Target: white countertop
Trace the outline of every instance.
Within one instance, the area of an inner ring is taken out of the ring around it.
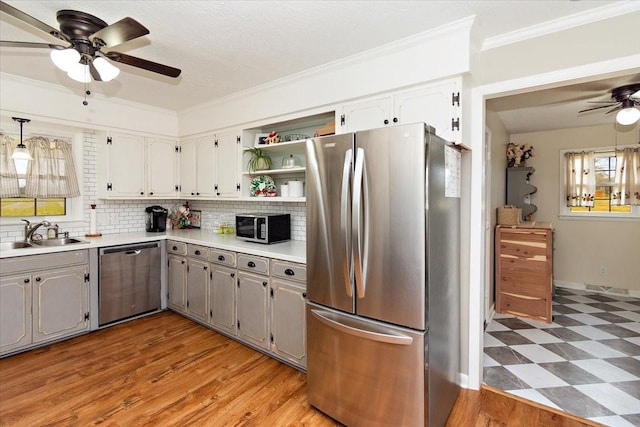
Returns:
[[[0,259],[21,256],[52,253],[66,251],[96,248],[161,240],[172,240],[212,247],[259,256],[273,258],[300,263],[306,263],[306,242],[293,240],[267,245],[258,243],[242,241],[235,238],[235,235],[219,234],[207,230],[191,229],[184,230],[173,230],[161,233],[134,232],[130,233],[107,234],[100,237],[92,237],[76,236],[87,242],[56,247],[41,247],[34,245],[34,247],[0,251]]]

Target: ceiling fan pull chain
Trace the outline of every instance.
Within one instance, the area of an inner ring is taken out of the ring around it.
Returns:
[[[83,105],[86,106],[88,105],[87,96],[92,94],[88,88],[88,84],[89,83],[85,82],[85,91]]]

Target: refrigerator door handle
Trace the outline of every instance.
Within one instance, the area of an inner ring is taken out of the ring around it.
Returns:
[[[352,259],[350,225],[350,213],[349,192],[352,172],[353,149],[348,149],[345,153],[341,186],[341,229],[344,240],[345,256],[346,260],[343,260],[343,265],[344,281],[347,295],[353,298],[352,285],[353,270]]]
[[[356,155],[354,177],[353,203],[352,224],[352,240],[354,243],[354,259],[355,281],[358,298],[364,298],[366,289],[366,274],[368,237],[367,222],[366,218],[368,201],[365,159],[364,150],[361,148],[357,148]]]
[[[360,338],[385,343],[399,345],[410,345],[413,341],[412,337],[389,331],[385,333],[382,332],[373,328],[369,329],[362,329],[362,325],[358,328],[344,324],[335,319],[332,319],[331,313],[320,311],[322,310],[312,309],[311,312],[315,318],[327,326],[337,330]]]

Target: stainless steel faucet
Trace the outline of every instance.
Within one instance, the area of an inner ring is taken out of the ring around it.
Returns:
[[[41,226],[49,227],[51,224],[50,222],[45,220],[35,224],[31,224],[28,220],[24,219],[21,220],[26,223],[25,226],[25,242],[30,243],[31,243],[36,230]]]

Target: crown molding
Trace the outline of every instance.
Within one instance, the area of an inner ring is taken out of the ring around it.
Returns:
[[[611,18],[633,12],[640,11],[640,1],[622,1],[603,6],[562,18],[555,19],[541,24],[523,28],[486,39],[482,45],[481,51],[488,50],[511,44],[546,35]]]

